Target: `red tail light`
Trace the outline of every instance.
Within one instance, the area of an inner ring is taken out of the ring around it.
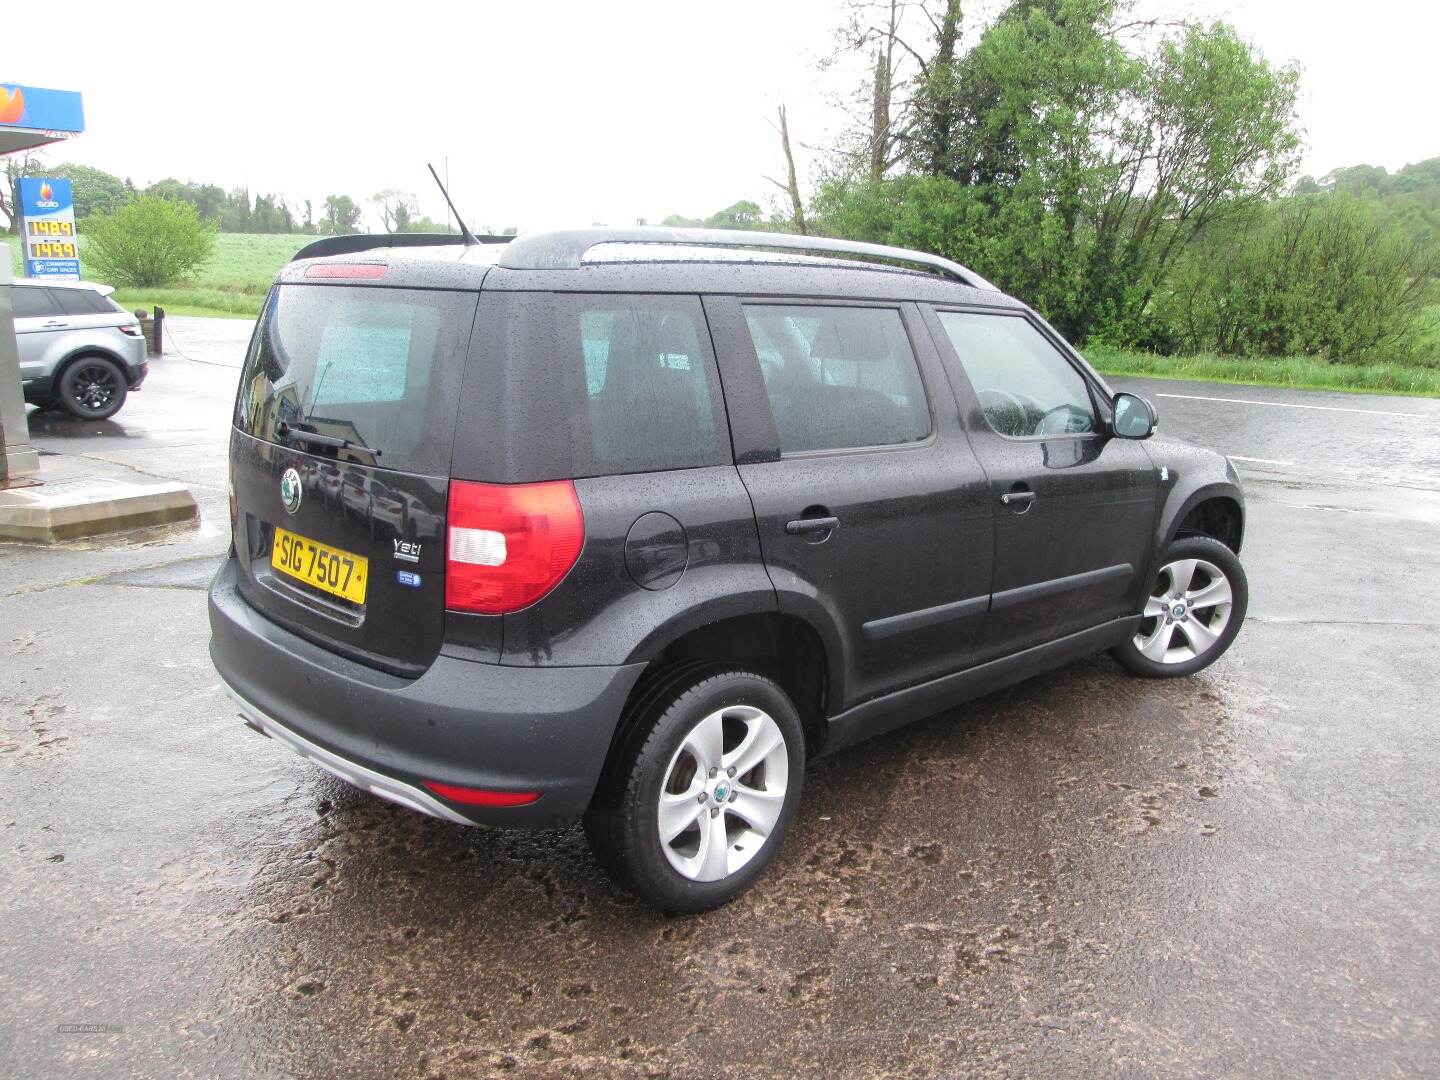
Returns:
[[[539,600],[563,578],[577,560],[584,542],[584,519],[573,484],[567,480],[528,484],[487,484],[452,480],[449,492],[446,583],[446,607],[452,610],[489,614],[511,613]]]

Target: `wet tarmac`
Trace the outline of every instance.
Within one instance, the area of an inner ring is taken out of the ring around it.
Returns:
[[[385,804],[339,783],[241,727],[206,657],[204,587],[225,545],[224,440],[237,363],[247,330],[192,322],[189,350],[156,363],[150,382],[110,425],[32,417],[38,447],[192,484],[205,516],[200,528],[48,550],[0,545],[0,1073],[7,1076],[1422,1076],[1440,1073],[1440,402],[1126,380],[1158,401],[1166,430],[1249,461],[1251,615],[1236,647],[1214,668],[1187,681],[1146,683],[1094,658],[817,763],[789,842],[757,889],[729,907],[701,917],[666,918],[603,877],[577,831],[533,835],[462,829]],[[185,349],[188,320],[174,320],[174,347]]]

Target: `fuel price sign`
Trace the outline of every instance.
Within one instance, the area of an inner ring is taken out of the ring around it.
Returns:
[[[73,205],[72,186],[68,179],[25,177],[17,181],[16,194],[22,220],[21,233],[27,276],[79,280],[80,274]]]

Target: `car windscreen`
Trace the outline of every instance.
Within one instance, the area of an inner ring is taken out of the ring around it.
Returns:
[[[236,425],[257,438],[401,471],[443,475],[448,473],[458,389],[477,302],[476,293],[350,286],[287,284],[273,289],[252,339],[237,400]]]

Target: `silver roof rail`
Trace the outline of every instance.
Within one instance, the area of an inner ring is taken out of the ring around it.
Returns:
[[[890,246],[828,238],[752,231],[647,227],[625,228],[595,227],[521,234],[506,246],[496,265],[504,268],[523,270],[580,268],[586,253],[595,246],[613,243],[658,244],[780,250],[860,256],[921,266],[969,286],[995,291],[996,287],[966,267],[936,255]]]

